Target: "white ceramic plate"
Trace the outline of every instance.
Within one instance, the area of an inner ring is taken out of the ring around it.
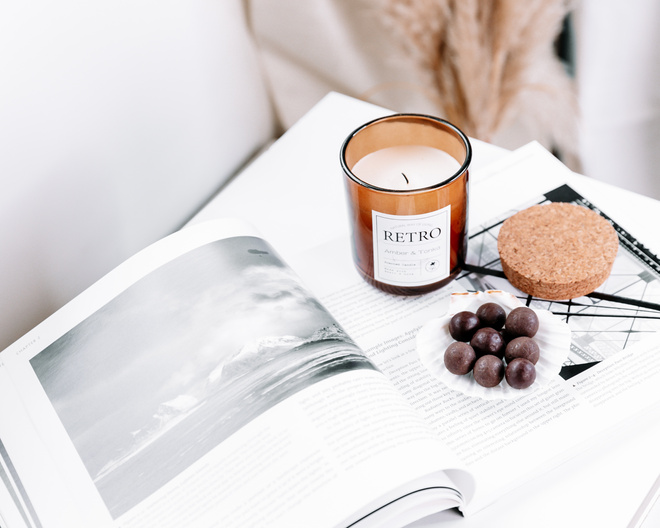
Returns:
[[[417,351],[424,366],[437,378],[447,386],[464,394],[490,400],[516,398],[533,392],[547,385],[559,372],[569,352],[571,333],[569,326],[558,317],[548,311],[534,309],[539,319],[539,329],[534,338],[540,349],[540,358],[536,365],[537,376],[535,382],[527,389],[515,389],[507,384],[505,378],[497,387],[487,388],[480,385],[474,380],[472,373],[461,376],[449,372],[444,365],[444,351],[454,340],[449,333],[448,327],[451,317],[461,311],[475,311],[485,302],[494,302],[502,306],[507,314],[516,307],[524,306],[516,297],[509,293],[501,291],[487,291],[470,293],[455,293],[451,295],[448,314],[428,321],[419,331],[416,338]]]

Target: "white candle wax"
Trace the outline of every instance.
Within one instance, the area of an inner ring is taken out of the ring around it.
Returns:
[[[444,151],[431,147],[419,145],[404,145],[385,148],[371,153],[358,161],[351,171],[361,180],[371,185],[390,190],[414,190],[433,186],[446,180],[458,172],[461,166],[454,158]]]

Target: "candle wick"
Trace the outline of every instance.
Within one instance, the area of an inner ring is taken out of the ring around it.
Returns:
[[[404,178],[405,179],[407,184],[409,184],[409,181],[405,174],[403,172],[401,173]]]

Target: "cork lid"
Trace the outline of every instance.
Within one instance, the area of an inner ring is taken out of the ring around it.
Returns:
[[[549,300],[572,299],[592,292],[606,280],[610,273],[618,250],[618,237],[612,225],[600,215],[585,207],[567,203],[550,203],[531,207],[515,214],[503,223],[498,236],[498,248],[503,269],[507,278],[515,287],[528,294]]]

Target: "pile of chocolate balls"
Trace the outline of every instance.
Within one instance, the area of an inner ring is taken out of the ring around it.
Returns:
[[[508,315],[498,303],[489,302],[480,306],[475,312],[463,311],[456,313],[449,321],[449,332],[454,341],[447,348],[444,355],[445,366],[452,374],[465,375],[472,371],[474,379],[482,387],[495,387],[505,378],[509,386],[516,389],[524,389],[532,385],[536,378],[536,364],[540,356],[540,348],[534,339],[539,327],[538,315],[532,309],[523,306],[512,309]]]

